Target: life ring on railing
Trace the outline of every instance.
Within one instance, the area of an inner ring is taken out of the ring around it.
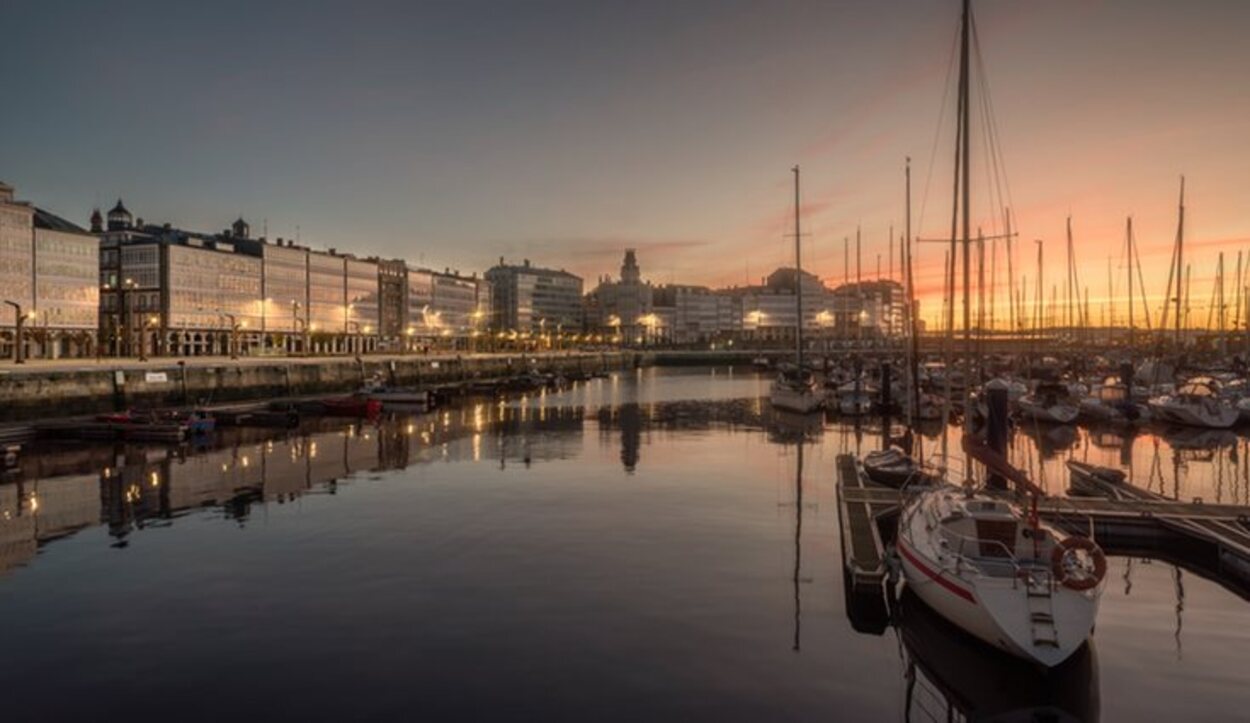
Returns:
[[[1078,591],[1090,590],[1100,584],[1106,574],[1107,564],[1105,553],[1093,540],[1082,536],[1072,536],[1056,542],[1051,555],[1052,571],[1056,580],[1067,588]],[[1088,563],[1075,553],[1085,552],[1088,557]]]

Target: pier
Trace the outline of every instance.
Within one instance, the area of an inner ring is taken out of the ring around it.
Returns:
[[[1048,497],[1039,502],[1040,517],[1069,533],[1087,535],[1096,541],[1109,555],[1161,559],[1212,580],[1245,600],[1250,600],[1250,506],[1171,500],[1124,483],[1114,487],[1125,491],[1119,498],[1087,497]],[[838,481],[837,486],[844,566],[849,587],[848,596],[878,596],[889,575],[890,548],[904,493],[869,480],[859,473],[854,455],[840,455],[837,459]]]

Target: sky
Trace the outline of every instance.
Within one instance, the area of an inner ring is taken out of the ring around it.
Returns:
[[[657,283],[745,284],[792,260],[792,165],[803,168],[804,266],[834,284],[846,277],[843,242],[861,228],[864,277],[888,271],[890,229],[903,233],[905,158],[913,167],[913,235],[949,238],[953,144],[951,62],[959,0],[769,0],[353,2],[42,2],[6,3],[6,40],[0,47],[6,90],[0,121],[0,175],[21,197],[86,226],[92,206],[110,207],[119,197],[144,220],[209,231],[223,229],[240,214],[271,237],[296,237],[309,246],[404,258],[427,267],[480,271],[504,258],[571,270],[589,281],[617,272],[625,248],[636,248],[644,276]],[[1003,174],[994,183],[979,121],[973,131],[973,217],[988,236],[1000,233],[1001,205],[1010,203],[1018,231],[1012,278],[1037,289],[1036,238],[1043,241],[1046,289],[1065,283],[1065,221],[1071,214],[1080,286],[1088,287],[1092,322],[1125,312],[1124,223],[1132,214],[1154,316],[1164,294],[1176,225],[1179,178],[1187,177],[1186,259],[1192,262],[1192,322],[1203,324],[1219,252],[1225,252],[1231,302],[1238,251],[1250,252],[1245,178],[1250,168],[1250,3],[1234,0],[980,0],[974,8]],[[941,306],[942,245],[921,244],[915,268],[924,316],[934,318]],[[1006,318],[1006,247],[997,241],[996,300]]]

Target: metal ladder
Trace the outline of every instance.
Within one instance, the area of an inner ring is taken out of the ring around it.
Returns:
[[[1025,577],[1025,591],[1034,645],[1040,645],[1058,647],[1058,634],[1053,615],[1053,601],[1052,580],[1049,571],[1031,571]]]

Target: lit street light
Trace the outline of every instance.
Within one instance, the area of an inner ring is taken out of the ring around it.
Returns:
[[[9,300],[4,300],[4,303],[13,307],[15,311],[15,322],[16,320],[14,359],[15,364],[25,364],[24,343],[23,335],[24,329],[24,323],[27,317],[23,312],[22,307],[19,303]]]

